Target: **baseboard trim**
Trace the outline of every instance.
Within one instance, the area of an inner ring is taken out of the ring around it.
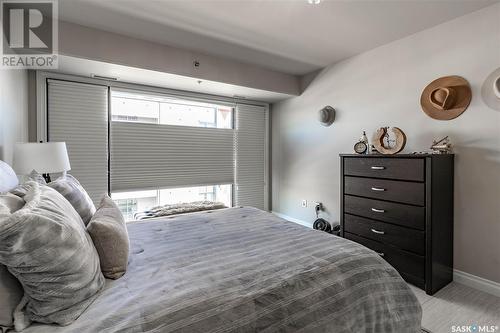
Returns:
[[[500,283],[499,283],[483,278],[455,269],[454,268],[453,276],[453,280],[456,282],[478,290],[491,294],[495,296],[500,297]]]
[[[288,216],[278,212],[272,211],[271,211],[273,214],[288,221],[296,223],[307,227],[312,228],[312,224],[305,221]]]

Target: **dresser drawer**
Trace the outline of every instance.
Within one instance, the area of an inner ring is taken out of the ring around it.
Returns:
[[[389,180],[373,178],[366,178],[346,176],[344,180],[344,192],[348,194],[384,200],[387,200],[416,205],[425,206],[425,187],[424,183]]]
[[[344,174],[347,175],[367,177],[383,178],[416,181],[424,181],[424,159],[416,158],[398,158],[368,157],[359,158],[353,157],[344,158]]]
[[[388,244],[393,245],[401,249],[421,255],[425,255],[425,232],[413,229],[401,227],[394,225],[364,218],[347,214],[344,215],[344,231],[353,234],[359,235],[369,239]]]
[[[374,219],[416,229],[424,230],[425,222],[425,208],[396,203],[357,197],[349,195],[344,195],[344,211],[351,214]]]
[[[402,276],[411,282],[419,285],[423,284],[425,273],[425,257],[403,251],[389,245],[387,245],[349,233],[345,233],[345,238],[365,246],[381,255],[385,260],[401,273]]]

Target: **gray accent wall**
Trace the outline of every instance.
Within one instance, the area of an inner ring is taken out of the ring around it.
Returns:
[[[27,141],[28,133],[28,75],[26,70],[14,69],[0,69],[0,159],[12,165],[13,150],[16,142],[23,142]]]
[[[304,92],[300,96],[272,105],[272,210],[296,219],[312,223],[315,217],[312,201],[322,201],[326,209],[324,217],[331,222],[339,222],[339,153],[350,153],[354,144],[365,129],[370,137],[377,128],[384,126],[398,126],[406,132],[408,140],[406,152],[427,150],[434,139],[449,135],[455,147],[456,156],[455,173],[455,247],[454,260],[456,269],[500,283],[500,111],[488,108],[481,98],[481,86],[488,75],[500,66],[500,3],[334,64],[304,82]],[[470,106],[459,118],[449,121],[440,121],[429,118],[421,109],[419,100],[422,89],[434,79],[447,75],[458,75],[467,79],[471,85],[473,96]],[[331,127],[322,127],[317,120],[317,111],[325,105],[330,105],[337,109],[337,119]],[[301,207],[301,200],[309,200],[308,208]]]

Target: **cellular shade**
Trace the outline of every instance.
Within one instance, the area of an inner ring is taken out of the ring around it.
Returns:
[[[125,122],[111,122],[111,191],[123,191],[207,185],[234,183],[234,129],[209,128]]]
[[[57,80],[48,80],[48,104],[47,108],[48,118],[48,141],[65,141],[68,149],[68,154],[72,164],[71,174],[81,183],[95,204],[98,204],[103,194],[108,192],[108,86],[103,86]]]
[[[266,209],[266,197],[265,193],[266,189],[266,173],[265,169],[266,165],[266,128],[267,112],[265,107],[252,105],[238,104],[236,108],[235,154],[235,179],[236,189],[235,193],[236,205],[241,206],[252,206],[261,209]]]

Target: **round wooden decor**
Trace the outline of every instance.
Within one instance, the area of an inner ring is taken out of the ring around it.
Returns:
[[[455,118],[462,114],[466,110],[470,103],[472,96],[471,89],[467,80],[459,76],[447,76],[432,81],[422,92],[420,101],[422,109],[429,117],[439,120],[450,120]]]
[[[373,137],[373,144],[377,151],[382,154],[396,154],[403,150],[406,144],[406,135],[402,130],[397,127],[393,127],[392,130],[395,136],[395,145],[391,147],[388,143],[384,142],[384,139],[388,138],[388,132],[389,127],[383,127],[376,131]]]

